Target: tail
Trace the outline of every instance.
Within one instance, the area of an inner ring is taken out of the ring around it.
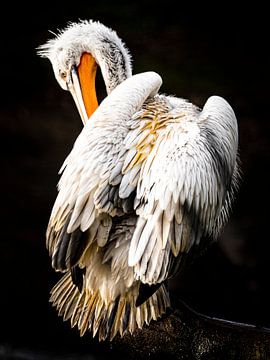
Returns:
[[[51,301],[58,311],[59,316],[63,316],[64,321],[71,319],[71,327],[77,326],[80,332],[80,336],[84,335],[86,331],[92,332],[94,337],[97,333],[100,341],[107,339],[112,340],[118,332],[122,336],[128,332],[133,333],[136,328],[142,328],[145,322],[148,325],[152,319],[156,320],[163,314],[170,305],[169,295],[164,285],[161,285],[157,291],[141,305],[137,307],[135,306],[139,286],[133,287],[124,294],[120,295],[113,301],[105,302],[101,296],[99,290],[92,292],[83,288],[81,293],[73,283],[70,272],[67,272],[51,291],[50,303]]]

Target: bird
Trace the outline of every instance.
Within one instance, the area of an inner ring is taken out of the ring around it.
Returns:
[[[154,70],[133,75],[129,50],[114,30],[95,20],[82,20],[70,24],[38,48],[39,55],[50,60],[58,84],[73,96],[84,126],[61,168],[57,195],[50,217],[46,234],[46,244],[55,271],[64,273],[52,290],[50,300],[64,321],[69,320],[72,328],[77,326],[81,336],[88,332],[102,340],[112,341],[116,335],[124,336],[162,317],[171,306],[168,281],[176,275],[184,265],[185,256],[217,240],[229,218],[239,185],[240,173],[238,143],[238,125],[234,111],[225,99],[216,95],[209,97],[201,109],[185,99],[159,93],[163,80]],[[99,104],[96,96],[95,79],[97,68],[100,68],[107,92],[105,99]]]

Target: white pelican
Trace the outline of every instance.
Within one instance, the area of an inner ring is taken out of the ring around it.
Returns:
[[[39,49],[40,54],[51,61],[55,75],[61,87],[70,91],[73,96],[85,126],[61,169],[62,175],[58,186],[59,192],[52,211],[47,231],[47,245],[54,269],[66,273],[52,291],[51,300],[65,320],[71,319],[71,326],[77,326],[82,336],[88,329],[101,340],[130,332],[161,316],[170,305],[169,295],[164,282],[175,274],[182,265],[181,257],[199,245],[202,237],[216,238],[227,219],[238,181],[238,133],[236,117],[230,105],[221,97],[213,96],[208,99],[202,110],[183,99],[157,94],[163,80],[154,71],[131,76],[130,54],[115,32],[97,22],[83,21],[75,24],[71,24]],[[101,68],[108,95],[98,107],[94,82],[97,65]]]

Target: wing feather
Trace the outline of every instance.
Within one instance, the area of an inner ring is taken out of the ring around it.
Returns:
[[[158,137],[151,152],[142,165],[136,193],[137,212],[139,219],[131,243],[129,254],[129,265],[134,267],[137,278],[144,282],[151,284],[164,281],[168,273],[168,269],[171,263],[170,256],[178,257],[180,253],[187,253],[194,245],[199,243],[201,235],[216,235],[227,216],[229,206],[232,198],[231,194],[239,178],[237,162],[238,137],[237,122],[233,111],[229,104],[222,98],[215,96],[208,99],[202,111],[186,103],[171,115],[172,119],[162,131],[158,132]]]
[[[71,152],[65,161],[61,169],[62,175],[58,187],[59,193],[52,211],[47,232],[48,236],[47,243],[51,253],[55,253],[55,248],[65,237],[72,242],[72,236],[67,237],[65,233],[71,234],[79,228],[83,232],[90,230],[89,234],[96,234],[99,245],[103,247],[107,240],[109,225],[104,225],[103,213],[113,216],[124,213],[118,191],[111,191],[113,187],[118,186],[122,180],[122,168],[127,150],[123,151],[124,140],[129,132],[128,123],[132,123],[132,117],[141,107],[147,98],[155,95],[161,84],[161,78],[156,73],[150,72],[136,75],[128,79],[115,88],[110,94],[100,105],[86,125],[77,139]],[[126,179],[125,194],[130,194],[136,186],[138,169],[135,169]],[[91,225],[100,227],[100,231],[91,231]],[[129,202],[125,201],[125,208],[129,208]],[[62,251],[61,256],[65,259],[67,255]],[[65,260],[67,269],[69,263]],[[61,270],[65,269],[62,265]]]

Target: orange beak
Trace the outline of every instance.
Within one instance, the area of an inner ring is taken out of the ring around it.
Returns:
[[[89,118],[98,107],[98,103],[96,94],[95,83],[97,67],[97,63],[90,53],[83,53],[81,57],[80,63],[78,67],[78,72],[81,89],[83,100],[88,118]]]
[[[80,63],[77,70],[73,67],[71,71],[71,80],[68,84],[68,88],[72,95],[77,107],[84,125],[87,124],[86,123],[98,106],[97,95],[96,97],[95,81],[97,68],[97,64],[95,60],[90,53],[83,53],[81,57]]]

